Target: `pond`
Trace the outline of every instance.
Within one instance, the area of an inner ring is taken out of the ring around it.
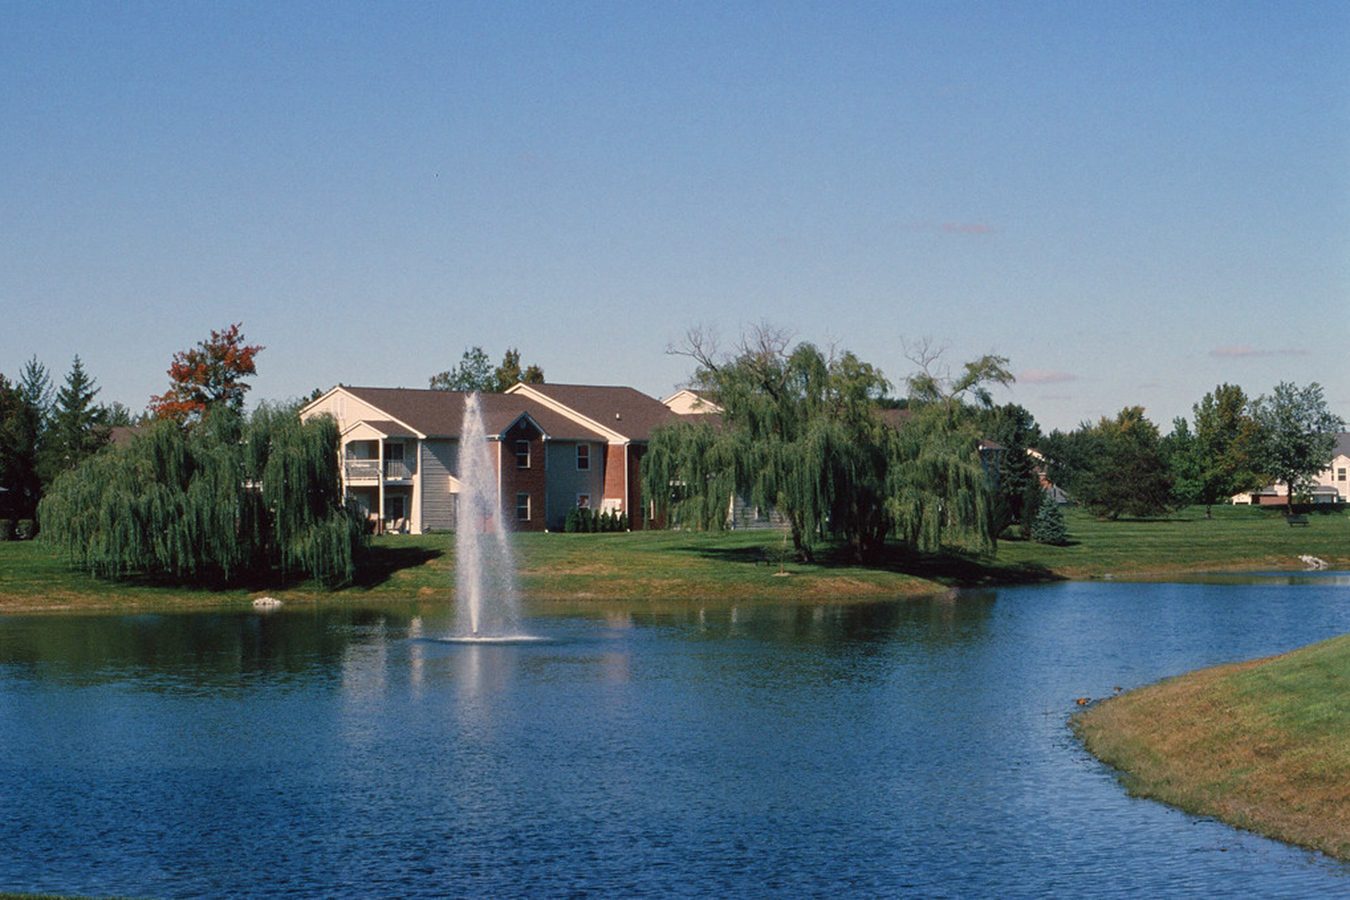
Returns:
[[[412,896],[917,894],[922,895],[1344,895],[1350,892],[1350,866],[1125,795],[1112,773],[1084,752],[1065,725],[1077,696],[1099,697],[1199,667],[1275,653],[1350,631],[1350,578],[1326,575],[1176,584],[1078,583],[963,593],[942,599],[834,606],[712,606],[659,614],[634,612],[529,618],[538,642],[496,646],[445,643],[452,613],[431,607],[326,608],[208,614],[0,618],[0,889],[145,896]]]

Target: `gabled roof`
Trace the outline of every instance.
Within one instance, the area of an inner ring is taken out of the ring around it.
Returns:
[[[357,387],[346,386],[341,389],[380,411],[389,418],[428,437],[457,438],[460,434],[468,393],[425,389]],[[605,440],[605,435],[530,398],[509,394],[481,394],[479,400],[487,435],[502,435],[523,415],[527,415],[552,439]]]
[[[582,417],[592,424],[630,441],[648,441],[655,427],[679,420],[678,416],[658,400],[629,387],[557,384],[517,384],[504,396],[513,397],[537,395],[555,409],[562,407]]]
[[[1334,456],[1350,456],[1350,432],[1341,432],[1337,434],[1334,450]]]
[[[367,427],[383,437],[417,437],[418,435],[409,428],[394,420],[365,419],[353,421],[347,425],[343,432],[345,434],[359,427]]]

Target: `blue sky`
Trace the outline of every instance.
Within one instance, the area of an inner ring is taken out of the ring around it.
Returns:
[[[12,377],[33,354],[61,377],[77,352],[111,399],[139,409],[166,386],[170,356],[234,321],[263,346],[252,398],[284,399],[337,383],[419,387],[475,344],[496,358],[512,345],[556,382],[626,383],[662,397],[689,375],[687,361],[664,352],[694,324],[716,329],[731,342],[744,326],[768,320],[804,339],[854,350],[899,384],[912,369],[904,346],[930,338],[953,365],[992,351],[1009,357],[1019,382],[1000,397],[1025,404],[1046,427],[1067,427],[1141,403],[1162,427],[1224,380],[1258,395],[1282,380],[1322,382],[1335,411],[1350,417],[1350,4],[818,3],[48,4],[0,2],[0,371]]]

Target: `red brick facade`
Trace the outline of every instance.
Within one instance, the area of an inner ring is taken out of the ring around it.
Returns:
[[[625,498],[625,446],[616,444],[610,444],[606,446],[605,457],[604,482],[603,494],[606,499],[616,498],[621,499]]]
[[[545,448],[542,433],[526,420],[522,420],[509,429],[500,443],[499,464],[502,468],[501,485],[501,498],[504,520],[512,531],[544,531],[546,526],[546,487]],[[529,496],[529,518],[522,521],[518,512],[521,493]],[[518,449],[528,447],[528,465],[522,469]]]

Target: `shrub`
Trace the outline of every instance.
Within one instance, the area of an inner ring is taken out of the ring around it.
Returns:
[[[1054,545],[1062,545],[1067,543],[1067,527],[1062,509],[1058,504],[1047,498],[1046,502],[1042,502],[1032,525],[1031,532],[1032,540],[1039,543]]]
[[[0,519],[0,541],[7,541],[11,539],[13,533],[14,523],[12,519]]]
[[[567,511],[564,524],[564,533],[575,533],[579,530],[580,516],[580,509],[575,507]]]
[[[35,520],[31,519],[21,519],[17,521],[14,534],[16,540],[29,540],[34,538],[37,533],[37,525]]]

